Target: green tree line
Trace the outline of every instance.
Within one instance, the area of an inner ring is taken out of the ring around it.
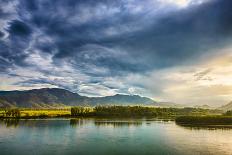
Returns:
[[[71,116],[105,116],[124,117],[134,117],[138,116],[157,117],[172,117],[184,115],[206,115],[219,113],[219,111],[215,110],[204,109],[196,108],[160,108],[154,107],[136,106],[96,106],[91,110],[90,108],[80,107],[72,107],[71,110]]]
[[[22,115],[20,115],[20,110],[18,109],[5,109],[3,114],[7,117],[13,117],[18,118]]]

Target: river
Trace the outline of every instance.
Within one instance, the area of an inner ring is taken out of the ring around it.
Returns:
[[[173,155],[210,154],[232,154],[232,129],[224,128],[201,128],[185,127],[176,125],[174,121],[150,119],[149,120],[145,119],[43,119],[39,120],[0,120],[0,155],[27,155],[40,154],[47,155],[56,154],[99,155],[144,155],[169,154]]]

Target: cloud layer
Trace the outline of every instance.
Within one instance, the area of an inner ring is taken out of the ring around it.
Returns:
[[[20,0],[0,0],[0,81],[0,89],[4,90],[19,89],[27,89],[45,87],[61,87],[84,95],[97,96],[113,95],[117,93],[138,94],[156,99],[173,101],[183,103],[195,104],[227,102],[230,97],[232,82],[228,80],[231,76],[229,67],[218,67],[226,72],[220,77],[219,69],[215,69],[227,60],[232,36],[232,2],[228,0],[149,0],[142,1],[136,0],[120,0],[116,1],[106,0],[93,1],[89,0],[82,1],[70,0],[40,0],[36,1]],[[205,94],[201,91],[215,93],[215,99],[206,98],[211,94]],[[215,63],[205,67],[210,61]],[[189,92],[184,95],[182,91]],[[205,88],[206,82],[209,87]]]

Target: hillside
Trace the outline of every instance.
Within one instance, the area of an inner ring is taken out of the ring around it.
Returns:
[[[37,108],[47,108],[65,106],[69,106],[88,105],[93,106],[101,104],[102,105],[106,104],[123,105],[136,105],[140,104],[145,105],[153,104],[157,103],[149,98],[143,97],[142,97],[138,95],[125,95],[117,94],[113,96],[99,97],[90,97],[82,96],[76,93],[74,93],[64,89],[54,88],[44,88],[42,89],[36,89],[24,91],[0,91],[0,107],[23,107],[32,108],[30,107]]]
[[[232,110],[232,101],[230,102],[229,103],[218,108],[220,110],[226,111],[231,110]]]

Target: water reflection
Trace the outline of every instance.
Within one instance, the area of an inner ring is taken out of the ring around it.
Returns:
[[[7,127],[13,127],[15,128],[20,126],[35,127],[61,127],[69,121],[69,125],[72,127],[83,126],[87,124],[92,124],[98,127],[103,126],[123,127],[136,126],[141,126],[144,122],[144,125],[148,126],[152,124],[152,122],[161,123],[163,124],[173,122],[173,120],[153,119],[144,119],[138,120],[134,119],[128,120],[120,120],[100,119],[89,119],[77,118],[75,119],[59,119],[61,120],[53,119],[46,119],[30,120],[24,119],[26,120],[14,119],[0,119],[0,125]],[[199,125],[179,124],[175,124],[178,126],[185,129],[192,130],[232,130],[232,125]],[[58,120],[61,123],[57,123]]]
[[[77,126],[81,126],[85,124],[86,124],[86,120],[84,119],[70,119],[70,126],[74,127]]]
[[[142,121],[138,121],[134,120],[135,121],[127,120],[112,120],[96,119],[89,119],[91,120],[85,119],[70,119],[70,126],[74,127],[78,126],[82,126],[88,123],[92,123],[96,126],[98,127],[101,126],[111,126],[115,127],[130,126],[138,126],[142,125]]]
[[[3,125],[5,125],[7,127],[17,127],[19,125],[19,121],[21,120],[17,119],[2,119],[4,120],[0,120],[0,124]]]
[[[182,124],[175,124],[183,128],[191,130],[219,130],[217,129],[224,130],[230,130],[232,129],[232,125],[196,125]]]
[[[41,127],[45,128],[43,127],[51,127],[55,128],[54,127],[58,128],[60,127],[64,127],[64,125],[66,125],[68,121],[66,120],[68,119],[59,119],[61,120],[53,119],[0,119],[0,126],[6,126],[4,127],[10,128],[15,127],[13,128],[22,127],[27,127],[32,128],[37,127],[41,128]]]
[[[96,121],[94,122],[95,126],[111,126],[116,127],[131,126],[141,126],[142,124],[142,122],[140,121]]]
[[[35,120],[31,119],[27,120],[13,119],[1,119],[0,121],[0,125],[2,125],[8,128],[9,127],[15,127],[15,128],[20,126],[35,127],[49,127],[47,126],[54,127],[63,127],[64,124],[63,124],[65,121],[67,124],[67,120],[62,120],[42,119]],[[69,125],[72,127],[83,126],[87,124],[93,124],[98,127],[103,126],[124,127],[122,126],[141,126],[142,124],[142,120],[110,120],[88,119],[84,119],[78,118],[80,119],[70,119],[69,121]],[[149,120],[148,122],[144,123],[147,125],[149,125],[151,124]],[[58,123],[56,122],[59,121],[60,123]],[[61,122],[63,121],[63,123],[61,123]]]

